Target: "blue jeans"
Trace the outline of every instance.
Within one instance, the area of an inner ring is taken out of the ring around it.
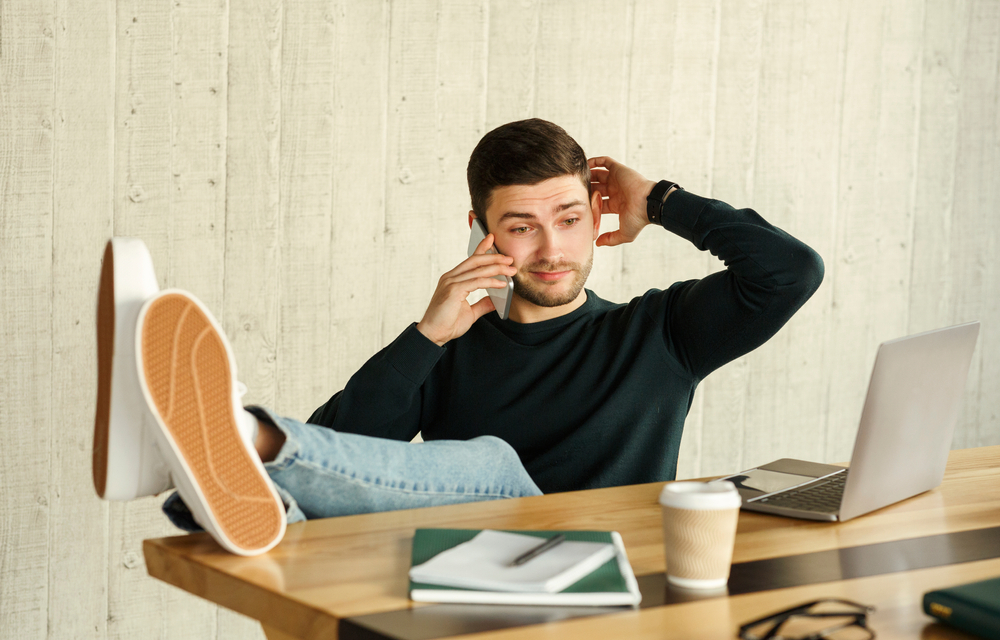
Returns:
[[[445,440],[413,443],[338,432],[331,429],[277,416],[262,407],[247,407],[258,419],[272,424],[282,431],[286,439],[275,459],[264,464],[284,503],[288,523],[312,519],[506,498],[541,495],[540,491],[524,469],[515,451],[504,440],[486,435],[466,441]],[[201,530],[176,492],[164,502],[163,511],[176,526],[187,531]]]

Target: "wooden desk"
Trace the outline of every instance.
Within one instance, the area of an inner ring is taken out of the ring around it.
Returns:
[[[419,527],[618,530],[622,535],[635,573],[647,582],[659,579],[665,569],[657,497],[663,482],[518,499],[319,520],[290,525],[283,541],[264,557],[244,558],[225,553],[205,533],[144,541],[145,560],[150,575],[260,621],[269,640],[346,637],[357,630],[351,621],[370,614],[409,615],[433,613],[407,600],[407,575],[413,531]],[[708,599],[477,633],[464,638],[564,638],[731,638],[739,624],[800,602],[823,597],[844,597],[878,607],[870,622],[880,638],[962,638],[969,637],[934,624],[919,610],[922,593],[934,589],[1000,575],[1000,557]],[[734,564],[936,535],[1000,527],[1000,446],[952,451],[943,484],[937,489],[846,523],[816,523],[741,512],[734,554]]]

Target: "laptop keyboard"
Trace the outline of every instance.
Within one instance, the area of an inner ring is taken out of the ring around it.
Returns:
[[[757,501],[757,502],[779,507],[804,510],[823,513],[836,513],[840,507],[847,475],[846,471],[838,473],[821,481],[804,487],[783,492]]]

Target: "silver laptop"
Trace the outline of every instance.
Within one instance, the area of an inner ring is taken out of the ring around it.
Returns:
[[[724,478],[735,483],[743,499],[743,509],[810,520],[845,521],[937,487],[942,481],[970,365],[979,332],[978,321],[884,342],[879,346],[849,468],[790,459],[783,459]]]

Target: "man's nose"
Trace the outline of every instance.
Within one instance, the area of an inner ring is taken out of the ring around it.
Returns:
[[[545,230],[540,235],[540,244],[538,250],[539,258],[547,262],[559,262],[563,257],[563,253],[562,248],[558,234]]]

